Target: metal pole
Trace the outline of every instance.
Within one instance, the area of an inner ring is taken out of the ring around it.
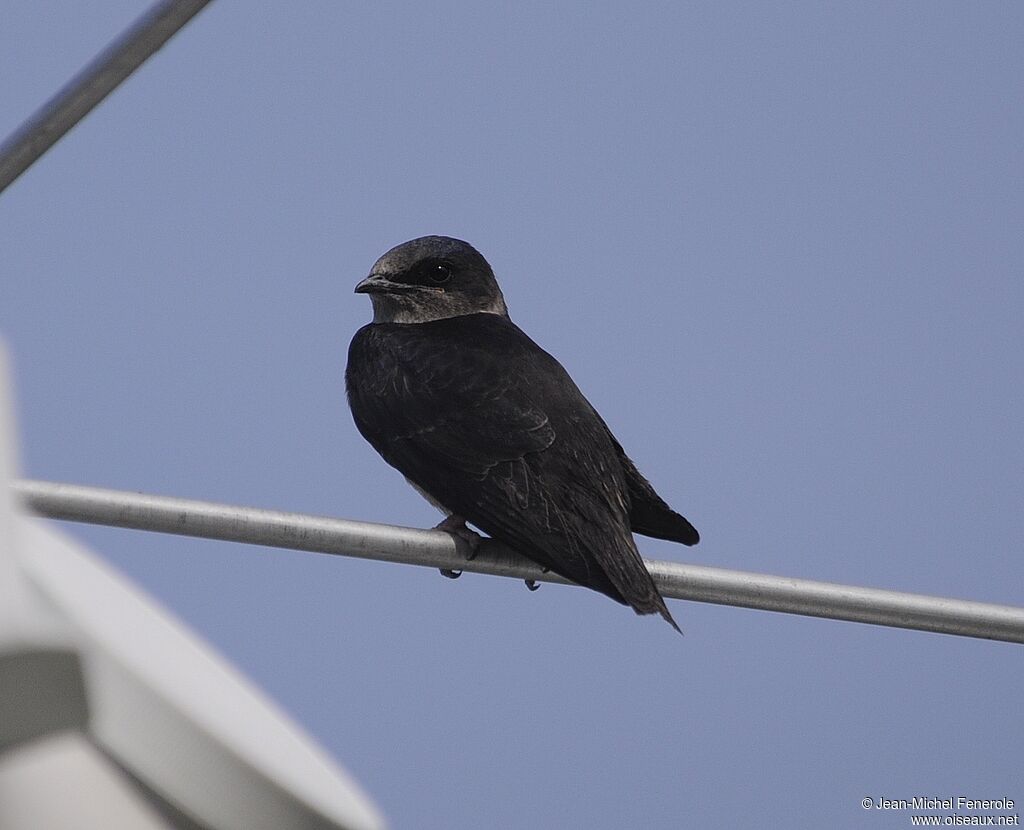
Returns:
[[[201,10],[208,4],[211,0],[160,0],[145,13],[0,145],[0,193],[4,190],[43,154]]]
[[[484,543],[473,561],[467,561],[465,543],[442,531],[408,528],[50,482],[20,481],[13,485],[26,507],[45,517],[355,557],[567,584],[561,576],[543,572],[537,565],[495,542]],[[1024,643],[1024,608],[945,598],[653,560],[645,561],[665,597],[1012,642]]]

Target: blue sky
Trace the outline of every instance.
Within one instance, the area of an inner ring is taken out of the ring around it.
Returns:
[[[558,4],[214,3],[0,198],[0,329],[12,352],[27,476],[416,526],[439,518],[356,434],[343,395],[346,343],[371,312],[352,288],[382,251],[413,236],[440,232],[469,240],[491,260],[515,321],[562,361],[663,496],[697,525],[704,541],[694,550],[641,538],[641,551],[657,558],[1022,605],[1024,305],[1024,8],[1015,3]],[[431,570],[116,530],[67,525],[217,646],[347,765],[397,827],[909,827],[909,813],[863,810],[863,796],[1023,799],[1019,646],[672,601],[684,638],[589,591],[470,575],[452,583]],[[7,7],[0,37],[0,133],[7,135],[145,7],[141,2],[41,2]]]

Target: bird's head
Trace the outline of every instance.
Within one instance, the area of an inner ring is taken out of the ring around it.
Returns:
[[[477,313],[488,313],[507,316],[507,308],[491,268],[482,255],[468,243],[445,236],[424,236],[394,247],[378,259],[368,276],[355,287],[356,293],[370,294],[376,323],[419,323]]]

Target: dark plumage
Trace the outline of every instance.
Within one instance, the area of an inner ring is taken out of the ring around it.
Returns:
[[[350,345],[346,379],[349,401],[357,428],[383,458],[440,507],[488,533],[544,567],[633,607],[638,614],[658,613],[676,626],[641,558],[630,531],[692,545],[699,541],[698,533],[685,518],[671,510],[631,462],[606,425],[561,366],[510,321],[501,292],[486,260],[466,242],[432,235],[399,245],[381,257],[355,291],[371,294],[375,321],[359,330]]]

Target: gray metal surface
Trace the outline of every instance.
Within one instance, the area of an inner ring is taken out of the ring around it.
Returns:
[[[50,518],[224,540],[550,582],[567,583],[560,575],[542,572],[538,566],[497,543],[486,542],[472,561],[467,561],[464,543],[441,531],[423,530],[58,483],[20,480],[14,487],[28,509]],[[1020,643],[1024,642],[1024,608],[652,560],[645,561],[665,597]]]
[[[202,9],[211,0],[162,0],[153,6],[81,71],[7,139],[0,146],[0,193],[4,190],[54,144]]]

